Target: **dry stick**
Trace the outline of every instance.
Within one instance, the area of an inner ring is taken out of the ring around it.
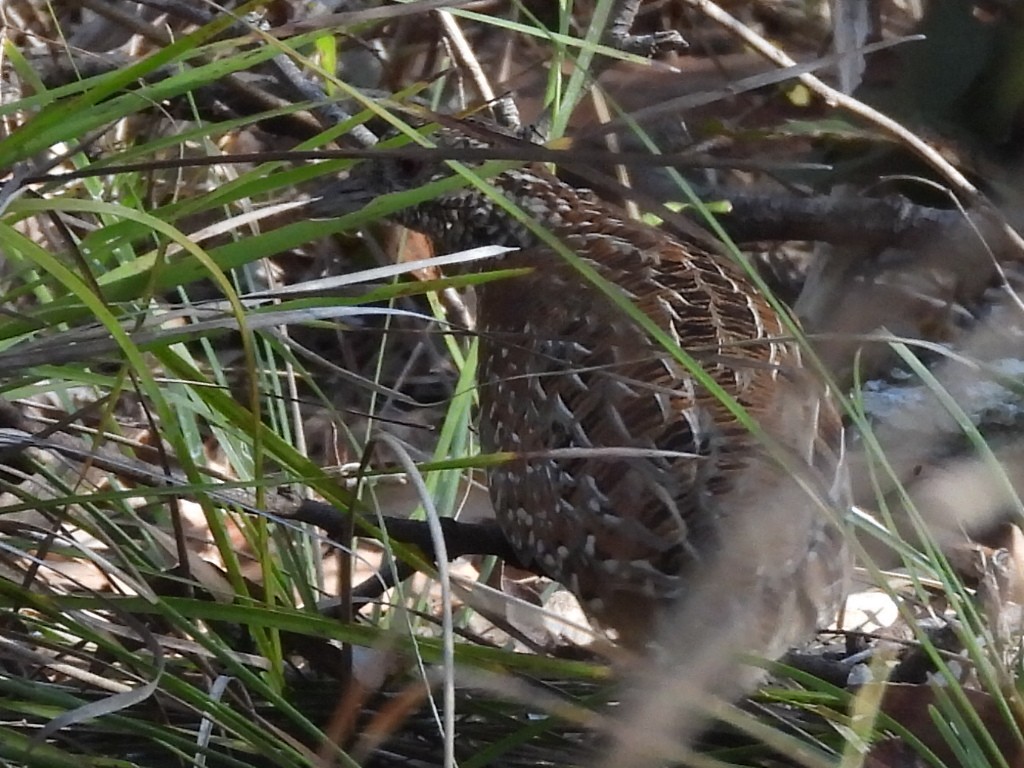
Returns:
[[[352,117],[329,98],[322,88],[303,75],[296,64],[283,52],[270,59],[269,66],[277,71],[277,78],[300,97],[314,104],[310,111],[318,121],[317,128],[331,127]],[[166,47],[173,42],[172,38],[156,25],[145,22],[104,0],[80,0],[85,7],[159,46]],[[230,73],[221,78],[221,82],[234,93],[253,99],[269,110],[288,106],[292,103],[243,80],[236,73]],[[140,0],[141,4],[159,9],[171,15],[200,26],[213,22],[216,16],[203,10],[189,7],[177,2],[158,2]],[[362,124],[353,127],[349,135],[362,147],[372,147],[378,138]],[[225,30],[220,37],[231,34],[239,37],[260,34],[259,30],[239,20]],[[276,41],[263,32],[264,40],[273,45]],[[209,56],[202,56],[195,60],[200,63],[209,62]]]
[[[303,74],[301,70],[287,54],[281,53],[270,59],[269,66],[276,69],[279,81],[287,85],[296,94],[314,105],[310,110],[319,121],[321,127],[331,127],[350,119],[351,115],[331,99],[320,86]],[[171,38],[155,25],[146,23],[103,0],[81,0],[84,5],[99,14],[127,28],[146,39],[165,47],[171,44]],[[216,18],[215,14],[188,7],[180,3],[142,3],[161,9],[172,15],[183,17],[195,24],[202,25],[212,22]],[[222,79],[232,88],[253,96],[266,104],[268,109],[284,106],[288,103],[277,99],[272,95],[241,81],[235,74],[229,74]],[[233,34],[238,36],[261,35],[266,43],[272,44],[278,41],[268,34],[240,20],[228,28],[223,34]],[[360,147],[371,147],[377,143],[377,138],[365,125],[356,125],[348,133]],[[207,57],[202,57],[198,61],[208,61]]]
[[[805,73],[798,76],[798,80],[809,89],[824,99],[830,106],[837,107],[865,120],[906,146],[940,174],[951,187],[965,197],[967,202],[992,213],[1002,224],[1005,234],[1024,255],[1024,240],[1005,220],[998,208],[990,201],[935,149],[897,121],[881,113],[860,101],[833,88],[812,74]],[[758,53],[778,66],[782,68],[796,66],[796,62],[776,46],[743,24],[710,0],[685,0],[689,5],[739,38]]]
[[[173,42],[170,36],[156,25],[127,12],[123,8],[103,0],[80,0],[80,5],[132,32],[161,46],[168,46]]]
[[[280,54],[271,59],[270,63],[277,71],[282,81],[286,83],[301,97],[309,101],[314,105],[310,110],[324,128],[331,128],[352,118],[352,115],[331,99],[321,86],[304,75],[298,65],[286,54]],[[361,147],[365,148],[374,146],[379,138],[364,125],[360,124],[352,127],[348,135]]]
[[[613,119],[610,107],[601,89],[596,86],[596,82],[590,89],[592,103],[599,122],[603,124],[609,124]],[[630,189],[634,186],[630,179],[630,169],[624,164],[615,164],[613,168],[616,179],[625,189]],[[604,135],[605,144],[611,154],[621,153],[621,145],[618,136],[615,132]],[[640,210],[636,202],[631,196],[627,196],[624,201],[626,211],[632,219],[641,219]]]
[[[490,105],[499,123],[505,127],[519,130],[521,126],[521,120],[516,106],[513,100],[507,96],[498,99],[480,63],[451,12],[446,10],[438,10],[437,14],[459,64],[465,68],[483,100]]]

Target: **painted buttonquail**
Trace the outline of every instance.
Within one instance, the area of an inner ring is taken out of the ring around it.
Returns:
[[[646,643],[668,605],[685,601],[695,582],[727,551],[731,585],[713,585],[725,601],[737,598],[757,612],[747,649],[776,657],[834,618],[843,589],[846,558],[841,536],[827,511],[842,506],[842,425],[827,392],[807,369],[780,316],[731,258],[684,243],[561,181],[543,165],[530,165],[501,172],[489,181],[510,202],[582,260],[700,365],[713,384],[703,383],[608,295],[484,192],[468,185],[391,215],[393,221],[431,237],[438,255],[491,244],[518,248],[496,260],[472,262],[466,269],[531,268],[528,274],[478,285],[480,440],[485,452],[510,452],[520,457],[489,470],[489,487],[498,522],[521,559],[574,592],[589,615],[632,646]],[[361,162],[313,206],[315,215],[346,213],[383,194],[413,188],[455,174],[444,162],[389,158]],[[475,126],[469,133],[449,126],[430,136],[441,148],[484,148],[513,141]],[[761,426],[759,439],[712,390],[719,386]]]

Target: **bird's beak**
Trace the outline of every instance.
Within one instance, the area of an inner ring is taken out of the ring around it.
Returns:
[[[315,192],[306,209],[311,218],[337,218],[359,210],[364,207],[375,199],[374,195],[367,189],[363,179],[349,175],[342,179],[327,183],[319,191]]]

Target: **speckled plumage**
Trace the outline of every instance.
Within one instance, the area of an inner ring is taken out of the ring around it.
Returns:
[[[475,262],[470,269],[532,267],[529,275],[488,283],[478,288],[480,435],[485,452],[513,452],[521,457],[489,470],[489,484],[498,522],[521,557],[570,589],[592,616],[631,643],[644,643],[664,606],[683,598],[700,570],[729,545],[731,529],[762,514],[768,526],[763,543],[747,542],[751,572],[737,582],[752,600],[773,601],[754,649],[776,655],[834,614],[842,586],[845,559],[841,539],[815,501],[801,491],[798,503],[792,503],[792,468],[830,504],[838,501],[843,432],[837,413],[817,379],[805,369],[783,323],[740,268],[725,257],[683,243],[566,184],[539,165],[504,172],[490,181],[510,200],[625,295],[756,419],[792,465],[785,472],[735,415],[604,294],[534,234],[476,188],[463,188],[394,215],[396,221],[431,236],[440,254],[493,243],[520,248],[495,261]],[[442,166],[389,162],[356,172],[348,183],[379,194],[451,174]],[[480,145],[449,130],[440,139],[447,145]],[[784,484],[788,501],[766,507],[766,500]]]

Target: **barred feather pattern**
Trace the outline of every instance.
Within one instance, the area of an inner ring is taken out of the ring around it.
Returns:
[[[842,504],[842,423],[825,389],[806,368],[779,315],[729,258],[682,243],[563,182],[540,166],[504,171],[492,181],[500,192],[615,287],[679,346],[758,423],[772,445],[767,447],[713,394],[626,313],[530,230],[477,189],[462,189],[396,214],[398,222],[429,235],[441,253],[498,243],[519,248],[482,268],[531,268],[531,273],[478,287],[480,438],[485,452],[510,452],[518,458],[490,470],[489,486],[498,522],[520,556],[572,591],[590,615],[630,644],[645,644],[666,607],[685,600],[694,582],[727,547],[738,554],[734,585],[721,585],[723,595],[763,605],[750,649],[777,656],[834,616],[844,589],[846,558],[841,537],[826,511]],[[421,167],[415,180],[404,166],[407,187],[447,173]],[[391,175],[376,168],[372,184]],[[743,529],[746,541],[735,542],[733,532]],[[448,143],[468,143],[449,134]]]

